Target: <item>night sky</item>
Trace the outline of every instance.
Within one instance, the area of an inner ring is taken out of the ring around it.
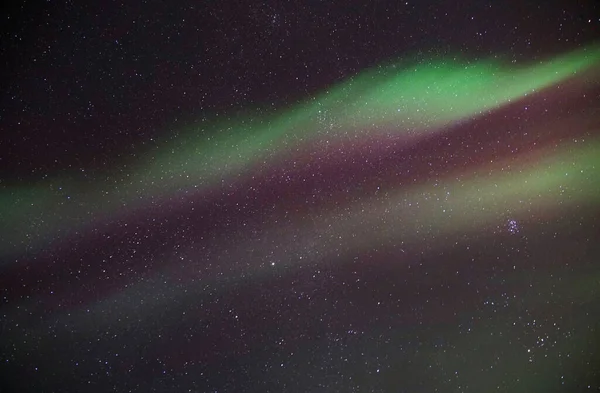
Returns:
[[[593,0],[501,1],[175,1],[15,2],[0,11],[0,392],[561,392],[600,391],[600,4]]]

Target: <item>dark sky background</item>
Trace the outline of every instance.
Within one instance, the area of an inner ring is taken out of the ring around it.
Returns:
[[[43,2],[21,1],[2,6],[0,30],[0,259],[0,392],[572,392],[600,390],[600,240],[598,187],[592,185],[600,164],[584,169],[588,186],[563,185],[573,200],[551,191],[516,190],[508,202],[495,195],[489,202],[477,185],[488,217],[463,202],[466,221],[443,221],[440,203],[429,195],[441,182],[466,179],[479,172],[483,181],[499,182],[486,163],[516,157],[508,177],[538,165],[554,174],[545,160],[572,142],[594,149],[600,128],[598,72],[451,126],[443,134],[410,144],[384,137],[335,155],[317,147],[300,161],[286,151],[257,169],[235,169],[214,184],[199,175],[162,192],[127,178],[131,167],[168,177],[180,161],[194,160],[184,146],[219,136],[219,127],[195,127],[215,119],[237,122],[249,112],[262,117],[282,113],[368,68],[406,57],[427,65],[435,58],[502,59],[509,66],[527,66],[600,42],[600,4],[596,1],[241,1]],[[401,212],[368,215],[403,194]],[[155,169],[144,159],[172,149],[173,158]]]

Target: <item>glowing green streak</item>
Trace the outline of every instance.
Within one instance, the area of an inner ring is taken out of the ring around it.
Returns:
[[[471,64],[448,60],[413,66],[401,71],[394,65],[381,69],[369,70],[309,102],[294,107],[282,114],[238,121],[221,122],[210,128],[215,140],[197,137],[197,130],[191,130],[183,143],[189,146],[181,150],[167,147],[164,154],[157,159],[158,168],[146,167],[142,170],[151,177],[161,174],[163,187],[165,168],[172,176],[193,175],[193,181],[176,181],[170,185],[184,186],[197,182],[198,177],[208,185],[243,170],[253,163],[271,159],[275,153],[293,149],[299,140],[310,140],[319,137],[333,139],[354,134],[364,134],[371,128],[386,126],[400,133],[415,131],[423,132],[446,125],[461,119],[479,115],[562,81],[597,64],[600,60],[599,47],[591,47],[564,55],[540,64],[513,70],[491,60]]]
[[[62,235],[60,231],[72,230],[94,220],[96,215],[112,214],[125,206],[130,207],[183,190],[212,188],[227,180],[247,174],[253,166],[275,165],[303,141],[342,138],[368,134],[370,128],[385,127],[398,133],[431,131],[460,119],[478,115],[550,86],[598,64],[600,57],[599,46],[591,46],[536,65],[515,69],[492,60],[470,63],[447,59],[401,68],[399,63],[368,70],[311,100],[293,107],[279,115],[267,115],[209,122],[203,129],[191,128],[173,142],[166,143],[155,152],[149,152],[130,169],[102,183],[98,182],[90,192],[80,183],[59,178],[35,186],[6,189],[0,195],[0,219],[5,223],[4,235],[0,241],[0,254],[45,243],[49,235]],[[50,183],[60,184],[71,193],[72,202],[66,203],[50,189]]]
[[[472,230],[476,231],[494,222],[503,224],[501,218],[508,213],[518,216],[523,213],[544,215],[548,210],[596,206],[600,203],[600,138],[586,143],[565,145],[557,152],[527,168],[521,168],[520,172],[513,171],[499,175],[489,175],[489,168],[483,168],[481,174],[475,174],[460,181],[442,181],[435,186],[429,185],[416,186],[399,190],[396,195],[392,194],[382,203],[379,198],[363,199],[359,206],[343,208],[353,212],[352,216],[337,225],[336,213],[323,219],[319,226],[326,227],[331,224],[336,230],[336,236],[341,234],[343,238],[350,238],[353,233],[361,233],[346,246],[353,254],[374,245],[392,241],[401,241],[408,246],[430,241],[440,247],[444,247],[443,240]]]

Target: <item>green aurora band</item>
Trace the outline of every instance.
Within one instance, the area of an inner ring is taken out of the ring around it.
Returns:
[[[6,257],[25,252],[35,252],[51,242],[87,228],[102,218],[113,217],[123,211],[131,211],[186,192],[202,192],[220,187],[222,183],[258,174],[285,161],[287,155],[305,144],[374,138],[380,130],[417,138],[439,132],[457,122],[477,117],[595,69],[600,62],[600,47],[595,45],[527,66],[507,65],[496,59],[470,62],[453,57],[425,62],[398,62],[369,69],[319,94],[315,98],[275,113],[257,110],[258,115],[236,115],[231,119],[220,120],[219,116],[182,129],[178,137],[159,143],[159,147],[141,153],[137,161],[113,170],[104,180],[95,175],[92,183],[75,174],[51,176],[34,184],[5,186],[0,194],[0,213],[4,235],[0,242],[0,256]],[[534,197],[559,187],[568,187],[571,202],[597,204],[600,193],[598,182],[600,144],[596,139],[585,146],[565,146],[545,157],[543,162],[522,172],[502,177],[503,186],[497,187],[499,179],[489,180],[489,176],[474,177],[460,184],[446,184],[454,200],[449,208],[453,213],[452,230],[456,230],[464,220],[472,222],[474,216],[485,217],[478,212],[492,211],[494,206]],[[418,221],[434,222],[434,213],[423,203]],[[71,200],[65,201],[64,192],[57,192],[59,186],[69,194]],[[483,196],[480,202],[474,200],[474,195]],[[414,190],[415,195],[422,195],[424,190]],[[568,171],[571,176],[565,176],[566,168],[578,169]]]

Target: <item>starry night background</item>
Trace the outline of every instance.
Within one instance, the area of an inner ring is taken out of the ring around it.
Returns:
[[[16,2],[2,9],[0,126],[0,392],[572,392],[600,390],[600,6],[596,1],[277,1],[224,1],[212,2]]]

